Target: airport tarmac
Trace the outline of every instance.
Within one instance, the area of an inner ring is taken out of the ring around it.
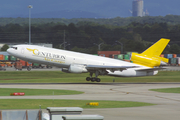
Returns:
[[[171,88],[180,87],[180,84],[123,84],[117,83],[119,84],[20,84],[0,84],[0,88],[19,88],[42,89],[57,89],[74,90],[86,92],[83,94],[75,95],[41,96],[19,96],[21,97],[15,96],[0,96],[0,99],[66,99],[89,100],[104,100],[127,101],[131,101],[144,102],[156,104],[157,105],[151,106],[137,107],[125,108],[121,108],[99,109],[85,109],[83,110],[83,114],[98,114],[103,116],[106,118],[103,120],[171,120],[169,119],[175,120],[179,120],[180,118],[180,94],[168,93],[162,93],[151,91],[148,90],[150,89],[163,88]],[[60,107],[62,106],[58,106],[56,107]]]

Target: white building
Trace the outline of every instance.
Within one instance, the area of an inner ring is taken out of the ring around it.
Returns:
[[[132,10],[132,16],[135,17],[139,16],[142,17],[145,15],[143,8],[144,8],[144,1],[142,0],[135,0],[133,1]]]

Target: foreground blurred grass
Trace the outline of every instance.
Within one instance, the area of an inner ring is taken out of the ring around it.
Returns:
[[[68,73],[64,73],[60,71],[4,71],[6,72],[2,71],[0,73],[0,83],[90,83],[85,80],[89,75],[88,73],[78,74]],[[103,76],[99,76],[99,77],[101,80],[101,82],[113,82],[113,79],[115,79],[115,82],[120,82],[131,83],[129,82],[136,83],[157,82],[180,82],[180,76],[179,71],[161,71],[155,76],[137,77],[117,77]]]

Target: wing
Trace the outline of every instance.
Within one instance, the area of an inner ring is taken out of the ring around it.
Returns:
[[[120,71],[127,70],[129,68],[136,68],[139,66],[112,66],[98,65],[88,65],[87,64],[86,69],[91,70],[98,70],[102,69],[109,70],[114,72],[115,71]]]

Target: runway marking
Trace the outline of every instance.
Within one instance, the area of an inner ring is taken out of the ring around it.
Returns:
[[[180,100],[170,98],[162,97],[157,95],[153,96],[155,95],[144,94],[146,93],[141,93],[129,92],[123,91],[113,90],[118,88],[111,88],[110,90],[122,93],[129,95],[128,94],[141,95],[147,96],[151,96],[163,99],[172,100],[173,101],[180,102]],[[130,86],[126,88],[132,87]]]
[[[176,102],[180,102],[180,100],[177,100],[169,98],[158,96],[154,96],[156,97],[164,99],[176,101]]]

